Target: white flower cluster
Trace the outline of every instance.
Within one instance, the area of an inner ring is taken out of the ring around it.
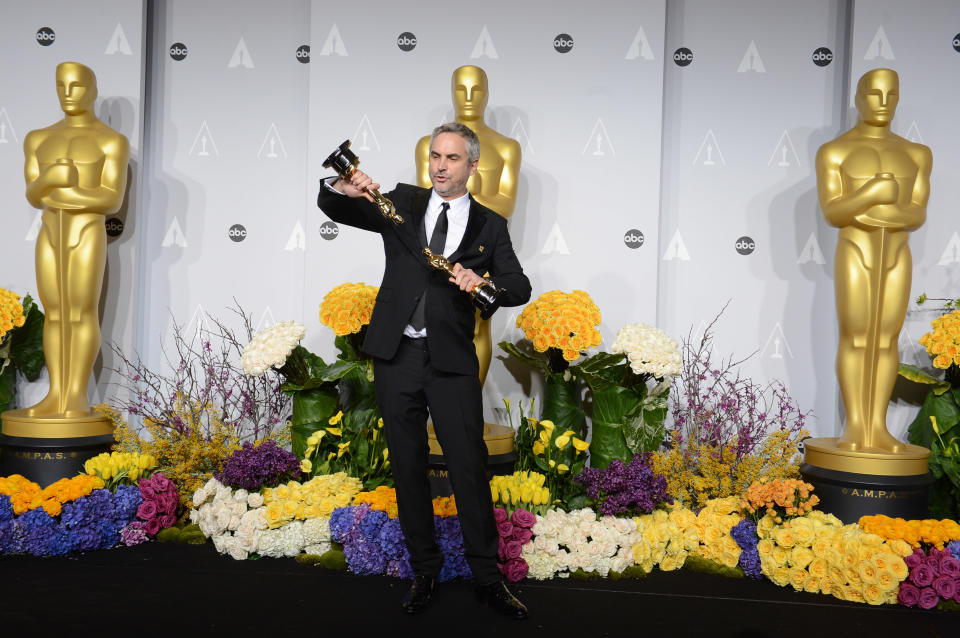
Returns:
[[[203,534],[213,540],[215,548],[219,553],[228,554],[235,559],[243,560],[257,550],[261,535],[267,527],[263,497],[258,492],[250,493],[243,489],[235,491],[213,478],[193,494],[193,508],[190,513],[191,522],[198,524]]]
[[[243,371],[250,376],[259,376],[272,367],[281,367],[298,343],[305,335],[304,325],[293,321],[287,321],[265,328],[256,334],[243,350],[241,360]]]
[[[217,551],[242,561],[254,553],[268,557],[295,557],[303,551],[319,555],[331,550],[331,539],[328,516],[290,522],[275,529],[269,529],[263,497],[259,492],[248,493],[245,489],[232,490],[215,479],[210,479],[205,485],[194,493],[190,515],[191,522],[198,524],[203,534],[212,540]]]
[[[632,547],[641,537],[633,520],[606,516],[598,520],[592,509],[586,508],[567,513],[560,510],[549,510],[545,516],[537,516],[537,522],[532,529],[534,540],[524,546],[522,556],[529,565],[528,577],[539,580],[549,579],[555,576],[566,577],[578,569],[588,572],[595,572],[604,577],[611,571],[621,572],[634,564]]]
[[[611,349],[614,354],[622,353],[626,354],[632,370],[637,374],[651,374],[655,377],[660,378],[679,375],[682,369],[682,358],[677,342],[660,329],[644,324],[627,324],[618,331],[616,340]]]

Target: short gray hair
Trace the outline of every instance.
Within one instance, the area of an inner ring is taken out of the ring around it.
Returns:
[[[468,163],[472,163],[480,158],[480,142],[475,132],[468,127],[458,122],[451,122],[440,125],[434,129],[431,138],[431,148],[436,137],[442,133],[453,133],[461,136],[466,141]]]

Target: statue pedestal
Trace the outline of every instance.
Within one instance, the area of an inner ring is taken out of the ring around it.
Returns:
[[[33,417],[25,416],[22,410],[13,410],[2,413],[2,432],[0,436],[0,476],[19,474],[43,487],[63,478],[71,477],[83,471],[85,461],[104,452],[109,452],[114,441],[112,424],[108,418],[97,415],[73,418]]]
[[[907,443],[904,453],[894,453],[870,448],[854,452],[836,448],[836,438],[815,438],[804,441],[805,458],[800,470],[803,480],[812,484],[820,502],[817,508],[836,516],[848,524],[857,522],[861,516],[881,514],[910,520],[926,518],[929,486],[935,481],[929,471],[929,449]]]
[[[512,474],[517,455],[514,448],[515,431],[510,427],[497,424],[484,423],[484,440],[488,450],[487,471],[488,478],[494,475]],[[450,496],[453,492],[442,450],[437,439],[432,423],[428,423],[428,432],[429,455],[428,460],[428,475],[432,497],[443,496]]]

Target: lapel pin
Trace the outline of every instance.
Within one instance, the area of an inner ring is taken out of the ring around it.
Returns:
[[[481,245],[478,247],[478,251],[482,253],[484,249],[484,247],[485,246]]]

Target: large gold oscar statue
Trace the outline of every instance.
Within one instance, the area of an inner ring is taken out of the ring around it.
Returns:
[[[481,145],[481,153],[477,171],[467,181],[467,189],[475,200],[507,219],[512,216],[516,203],[519,170],[521,161],[521,147],[517,141],[500,134],[485,123],[484,116],[489,96],[487,75],[483,69],[477,66],[467,65],[456,69],[452,75],[451,86],[456,122],[466,125],[477,134]],[[478,313],[475,326],[474,341],[480,366],[481,384],[485,380],[492,358],[492,341],[490,331],[490,321],[480,319]],[[415,154],[418,184],[423,187],[431,187],[429,169],[430,135],[419,139]]]
[[[93,110],[97,94],[96,77],[90,68],[75,62],[64,62],[56,68],[56,90],[65,117],[51,126],[30,132],[24,140],[26,196],[31,205],[42,210],[42,224],[35,250],[38,293],[46,314],[43,335],[44,355],[51,383],[48,395],[32,407],[3,414],[3,435],[34,438],[66,438],[104,435],[112,432],[109,420],[91,413],[86,391],[101,343],[98,308],[106,260],[105,217],[119,210],[125,191],[129,150],[127,138],[99,121]]]
[[[840,229],[834,264],[835,298],[839,327],[839,344],[835,367],[847,417],[841,437],[806,440],[806,463],[822,468],[850,473],[895,476],[922,475],[927,473],[929,450],[897,440],[886,429],[886,413],[898,371],[898,336],[903,324],[911,287],[912,263],[908,240],[909,232],[919,228],[925,221],[932,161],[931,149],[891,133],[890,126],[899,98],[899,77],[892,69],[876,69],[865,73],[858,83],[855,102],[860,117],[855,127],[820,148],[816,160],[819,201],[827,222]]]
[[[481,67],[469,65],[457,68],[452,74],[451,89],[456,121],[468,127],[477,134],[482,148],[477,171],[468,179],[467,189],[475,200],[507,219],[511,217],[515,209],[521,154],[521,148],[518,142],[499,133],[485,123],[484,117],[489,95],[487,75]],[[490,320],[481,319],[477,311],[475,322],[474,343],[479,361],[481,385],[485,381],[492,358],[492,344]],[[513,453],[514,431],[510,427],[486,423],[484,435],[489,454],[494,456]],[[425,136],[418,141],[415,153],[418,185],[428,188],[432,186],[429,174],[429,159],[431,136]],[[429,429],[430,454],[442,454],[431,425]]]

